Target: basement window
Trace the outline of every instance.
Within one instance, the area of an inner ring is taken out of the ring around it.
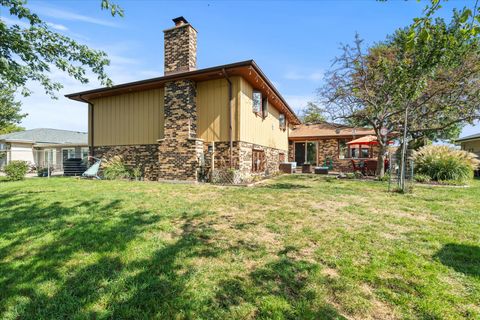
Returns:
[[[262,150],[256,150],[254,149],[252,153],[252,172],[263,172],[265,169],[265,152]]]
[[[257,114],[260,114],[262,110],[262,93],[259,91],[253,91],[252,97],[253,105],[253,112]]]

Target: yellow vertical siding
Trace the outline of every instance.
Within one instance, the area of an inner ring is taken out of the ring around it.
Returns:
[[[475,140],[471,141],[461,142],[461,146],[463,148],[461,149],[479,154],[480,154],[480,140]]]
[[[207,142],[218,141],[229,141],[229,112],[228,89],[228,83],[226,79],[219,79],[200,82],[197,83],[197,111],[198,115],[197,136]],[[238,127],[237,125],[239,116],[238,113],[238,95],[236,94],[239,90],[240,81],[239,77],[231,77],[232,87],[232,120],[232,140],[238,140]]]
[[[93,141],[95,146],[121,145],[152,144],[157,143],[157,140],[163,138],[164,120],[164,88],[155,89],[131,93],[96,99],[92,101],[93,105],[93,126],[92,123],[92,116],[89,116],[89,131],[93,128]],[[92,138],[92,134],[89,132],[90,138]]]
[[[280,112],[270,104],[268,108],[268,116],[264,119],[260,116],[256,115],[252,110],[252,98],[253,88],[243,77],[240,82],[240,89],[239,93],[240,105],[240,140],[243,141],[283,150],[288,150],[288,130],[281,130],[279,126],[279,118]]]

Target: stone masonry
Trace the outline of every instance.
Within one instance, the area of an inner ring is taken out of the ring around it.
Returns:
[[[102,159],[107,160],[115,156],[121,156],[125,164],[132,169],[136,167],[140,168],[144,176],[145,180],[153,181],[158,179],[158,146],[155,144],[149,144],[145,145],[137,145],[115,146],[104,146],[94,147],[94,156]]]
[[[189,80],[180,80],[165,83],[164,111],[165,115],[164,132],[164,139],[160,140],[158,148],[159,154],[159,178],[169,180],[197,180],[197,170],[199,166],[199,162],[203,152],[203,141],[196,138],[197,120],[196,97],[196,87],[194,82]]]
[[[353,172],[353,167],[350,159],[340,159],[339,154],[339,139],[320,139],[316,140],[318,144],[317,165],[323,166],[327,158],[332,159],[333,163],[333,171],[340,172]],[[293,141],[289,141],[289,150],[288,155],[289,161],[295,161],[294,149],[294,145]],[[378,154],[378,147],[373,147],[373,157],[376,158]]]
[[[188,23],[178,23],[175,27],[164,31],[164,50],[165,54],[164,61],[164,71],[165,75],[175,73],[196,70],[197,31]]]
[[[278,173],[279,169],[279,164],[280,154],[284,154],[287,155],[287,150],[282,150],[258,145],[240,141],[233,141],[232,158],[232,168],[238,170],[247,175],[252,175],[269,176]],[[215,142],[215,169],[221,169],[230,168],[230,164],[229,141],[223,141],[221,142]],[[263,150],[265,153],[265,171],[261,172],[252,172],[253,150]],[[211,153],[208,152],[208,146],[206,143],[204,147],[205,161],[205,169],[208,173],[211,169]]]

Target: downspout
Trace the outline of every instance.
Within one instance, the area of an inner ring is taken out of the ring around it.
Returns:
[[[92,157],[96,156],[94,154],[94,110],[93,112],[94,105],[93,103],[85,99],[80,95],[79,94],[79,99],[84,102],[88,104],[91,109],[91,113],[90,117],[91,121],[89,130],[91,130],[91,147],[90,156]]]
[[[229,103],[228,101],[229,113],[229,158],[230,168],[234,167],[233,166],[233,161],[232,163],[233,157],[233,143],[232,124],[233,120],[232,118],[233,114],[232,109],[232,83],[224,67],[222,70],[224,76],[228,83],[228,97]]]

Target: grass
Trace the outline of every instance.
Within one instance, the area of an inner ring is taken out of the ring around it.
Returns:
[[[0,182],[0,319],[140,319],[145,318],[178,319],[478,319],[480,315],[480,181],[476,181],[468,188],[434,187],[416,187],[413,194],[404,195],[387,193],[387,183],[338,180],[331,181],[315,176],[283,176],[258,187],[246,188],[132,182],[90,181],[65,178],[40,179],[36,178],[18,182]]]

